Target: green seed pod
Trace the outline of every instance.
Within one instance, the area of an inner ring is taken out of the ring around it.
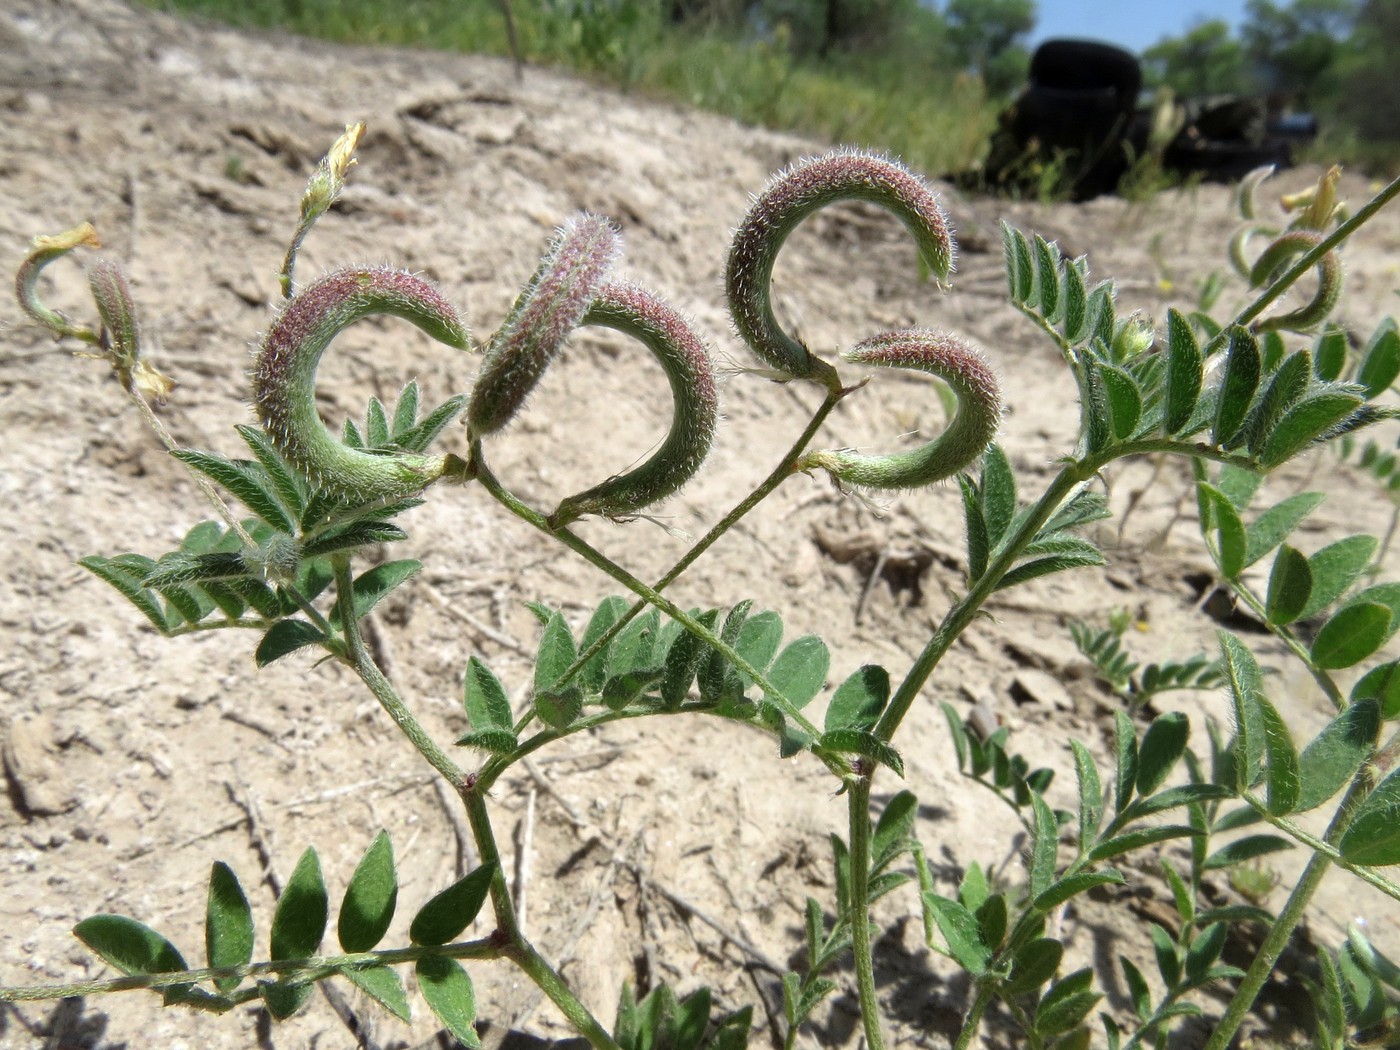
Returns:
[[[1274,165],[1265,165],[1252,170],[1241,179],[1236,192],[1236,206],[1242,219],[1252,221],[1258,218],[1257,194],[1261,185],[1274,174],[1276,169]]]
[[[774,262],[787,236],[810,214],[839,200],[863,200],[882,206],[898,218],[914,238],[923,263],[937,280],[945,280],[953,270],[955,247],[947,218],[937,198],[921,179],[893,160],[864,152],[842,150],[800,164],[776,176],[757,199],[735,235],[728,260],[726,286],[731,315],[738,334],[760,358],[787,376],[833,383],[834,370],[781,328],[772,312],[771,281]]]
[[[469,349],[468,331],[451,305],[428,283],[410,274],[385,268],[354,268],[337,271],[310,285],[288,303],[263,340],[255,362],[253,404],[262,425],[283,456],[315,485],[349,503],[397,499],[418,491],[441,476],[456,457],[374,453],[351,449],[328,433],[315,408],[315,375],[323,353],[340,330],[370,315],[389,315],[408,320],[434,339],[459,349]]]
[[[620,235],[607,219],[583,214],[564,224],[536,273],[489,346],[466,411],[469,440],[473,443],[484,435],[500,430],[516,413],[561,348],[569,333],[579,324],[605,281],[620,250]]]
[[[958,410],[940,436],[916,449],[885,455],[867,455],[848,450],[817,451],[807,454],[799,464],[801,469],[823,468],[839,481],[867,488],[893,490],[923,487],[952,476],[973,464],[993,439],[1000,424],[1001,408],[998,381],[980,354],[953,336],[916,329],[881,334],[866,340],[842,355],[845,359],[858,364],[909,368],[934,375],[949,384],[958,399]]]
[[[669,379],[674,403],[672,426],[660,448],[639,467],[563,500],[550,519],[555,528],[564,526],[587,514],[597,514],[615,518],[630,515],[678,491],[698,470],[710,451],[718,419],[718,399],[712,364],[704,346],[683,318],[654,295],[633,285],[616,283],[602,287],[582,323],[611,328],[640,340],[656,357]]]
[[[97,248],[101,243],[93,226],[85,222],[56,236],[38,236],[32,239],[29,253],[21,264],[16,275],[16,295],[23,310],[36,321],[61,336],[72,336],[94,344],[99,341],[97,334],[85,326],[75,324],[62,314],[44,304],[37,294],[37,281],[43,269],[54,261],[81,246]]]
[[[1307,331],[1322,323],[1331,314],[1340,298],[1343,278],[1339,256],[1335,250],[1325,253],[1314,267],[1317,277],[1317,288],[1311,301],[1299,309],[1260,321],[1257,326],[1260,331],[1274,330]],[[1292,230],[1278,237],[1265,249],[1250,271],[1250,282],[1253,287],[1262,287],[1276,280],[1302,256],[1322,242],[1323,234],[1309,230]]]

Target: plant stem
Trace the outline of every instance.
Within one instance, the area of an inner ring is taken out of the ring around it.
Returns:
[[[264,962],[240,966],[220,967],[131,975],[89,982],[25,987],[0,987],[0,1002],[25,1002],[80,997],[134,989],[158,989],[219,979],[273,974],[302,978],[308,983],[351,970],[372,966],[400,964],[434,956],[458,959],[490,960],[502,957],[503,949],[488,938],[444,945],[414,945],[403,948],[350,954]]]
[[[478,783],[462,789],[460,793],[465,805],[468,819],[482,864],[494,864],[490,892],[497,929],[494,943],[505,943],[501,953],[521,968],[535,985],[540,988],[561,1011],[577,1032],[584,1037],[595,1050],[619,1050],[618,1046],[601,1025],[571,991],[560,976],[539,954],[522,933],[509,889],[481,787]]]
[[[972,1006],[952,1050],[968,1050],[979,1028],[983,1016],[994,995],[993,988],[988,984],[977,984],[977,993]]]
[[[866,1042],[867,1050],[885,1050],[880,1026],[880,1010],[874,977],[869,912],[870,828],[870,807],[871,780],[869,776],[847,777],[850,847],[849,918],[859,1001]]]
[[[353,583],[348,555],[334,555],[332,561],[337,587],[337,606],[347,647],[344,659],[362,680],[398,727],[430,765],[460,793],[464,791],[468,782],[466,774],[430,736],[410,711],[381,671],[365,647],[354,608]]]
[[[1234,319],[1233,324],[1244,326],[1258,318],[1260,314],[1312,268],[1329,252],[1340,245],[1368,221],[1400,192],[1400,176],[1386,186],[1352,216],[1305,254],[1289,269],[1276,280]]]
[[[1314,853],[1256,955],[1249,969],[1237,988],[1224,1014],[1202,1050],[1226,1050],[1253,1005],[1258,994],[1273,972],[1278,960],[1332,864],[1331,859],[1322,853]],[[1339,838],[1346,829],[1369,789],[1371,776],[1364,767],[1353,780],[1324,837],[1329,841]]]

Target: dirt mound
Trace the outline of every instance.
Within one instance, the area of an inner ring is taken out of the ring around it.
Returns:
[[[126,260],[158,362],[180,382],[164,418],[183,443],[238,454],[234,423],[246,422],[248,349],[279,302],[275,277],[309,168],[350,119],[369,123],[344,203],[314,230],[300,275],[355,262],[391,262],[435,279],[483,335],[499,323],[559,221],[580,209],[612,216],[625,233],[625,275],[656,288],[693,319],[726,366],[725,425],[706,471],[663,510],[675,531],[698,535],[769,470],[804,425],[816,399],[754,375],[722,312],[721,271],[730,232],[770,172],[822,145],[628,97],[565,76],[472,56],[339,47],[189,24],[101,0],[45,0],[0,12],[0,102],[7,128],[0,163],[0,236],[13,266],[30,238],[92,219],[112,255]],[[263,931],[274,903],[264,868],[285,879],[304,847],[316,845],[335,895],[380,826],[394,835],[407,906],[427,899],[464,863],[444,801],[386,718],[343,669],[294,657],[256,673],[251,639],[226,633],[165,642],[75,560],[87,554],[165,550],[207,512],[183,468],[165,455],[98,365],[70,359],[0,297],[0,459],[3,649],[0,678],[10,804],[0,804],[0,984],[72,981],[106,972],[67,932],[84,915],[115,910],[156,926],[198,958],[208,866],[225,859],[241,874]],[[826,833],[844,828],[845,803],[813,760],[777,761],[766,738],[728,726],[658,720],[574,738],[501,783],[494,803],[512,874],[527,870],[527,930],[605,1020],[625,979],[713,985],[719,1005],[778,1004],[774,974],[798,945],[804,897],[832,895]],[[1004,302],[997,218],[1039,230],[1121,282],[1124,308],[1159,314],[1223,262],[1229,191],[1205,187],[1134,206],[1114,199],[1057,208],[949,199],[964,251],[951,295],[920,282],[904,231],[880,212],[850,206],[824,214],[794,234],[777,270],[784,318],[824,354],[879,329],[917,323],[959,331],[985,349],[1007,388],[1004,446],[1029,487],[1075,437],[1077,405],[1055,350]],[[1110,546],[1110,571],[1051,578],[1003,600],[954,652],[900,741],[923,811],[918,829],[946,891],[973,858],[1021,880],[1015,818],[958,776],[937,701],[987,701],[1069,786],[1071,736],[1102,751],[1110,704],[1074,653],[1064,621],[1127,605],[1150,629],[1139,647],[1162,658],[1213,646],[1209,626],[1191,613],[1206,564],[1189,543],[1194,506],[1173,466]],[[960,584],[962,522],[955,487],[899,498],[879,518],[817,478],[793,480],[673,588],[681,605],[752,600],[833,644],[832,681],[873,660],[902,672]],[[525,599],[560,607],[576,623],[615,586],[469,489],[441,491],[404,520],[425,576],[375,615],[377,643],[419,717],[445,740],[462,732],[461,671],[475,653],[513,689],[527,688],[537,628]],[[633,463],[666,432],[667,387],[636,347],[587,331],[546,379],[523,420],[490,448],[495,471],[539,507]],[[130,996],[0,1013],[0,1046],[348,1046],[352,1040],[324,1000],[271,1031],[251,1007],[213,1021]],[[367,322],[338,342],[322,370],[323,412],[340,419],[416,376],[429,398],[469,389],[476,360],[425,342],[405,324]],[[915,918],[890,924],[880,960],[897,1037],[947,1033],[967,1004],[967,988],[927,953]],[[820,439],[829,445],[887,447],[942,425],[939,401],[917,380],[885,376],[838,411]],[[1139,950],[1153,898],[1127,895],[1070,913],[1066,926],[1075,959]],[[1351,321],[1367,332],[1390,304],[1400,220],[1387,216],[1351,249]],[[476,967],[481,1014],[497,1027],[557,1036],[564,1025],[507,966]],[[587,522],[581,531],[641,576],[656,578],[686,544],[654,525]],[[1396,908],[1340,878],[1313,934],[1331,942],[1356,913],[1381,945],[1400,943]],[[1322,508],[1319,529],[1384,533],[1390,507],[1380,497]],[[425,1009],[406,1027],[367,1007],[376,1046],[418,1045],[436,1029]],[[1355,485],[1325,454],[1270,487]],[[841,995],[818,1033],[823,1045],[855,1041],[853,999]],[[1326,707],[1303,684],[1279,692],[1299,725],[1322,726]],[[54,266],[52,300],[87,316],[79,268]],[[1151,464],[1127,464],[1109,492],[1120,509],[1149,478]]]

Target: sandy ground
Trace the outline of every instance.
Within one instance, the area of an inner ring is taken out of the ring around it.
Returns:
[[[349,262],[390,262],[437,280],[482,336],[495,329],[558,222],[581,208],[615,217],[625,234],[625,274],[660,290],[695,321],[725,370],[725,424],[708,468],[663,510],[672,529],[696,536],[761,478],[801,428],[816,398],[755,376],[723,313],[720,275],[729,234],[769,172],[824,145],[622,96],[569,77],[471,56],[342,48],[195,26],[102,0],[47,0],[0,11],[0,245],[13,266],[30,238],[91,219],[128,269],[160,362],[180,383],[164,417],[183,443],[238,455],[250,347],[277,304],[276,271],[309,167],[349,119],[370,125],[343,205],[320,223],[303,254],[303,276]],[[9,801],[0,801],[0,983],[74,981],[107,973],[68,933],[80,917],[117,910],[160,928],[198,959],[208,866],[225,859],[242,875],[264,931],[274,902],[262,858],[284,879],[307,844],[318,847],[334,898],[380,826],[397,844],[404,915],[455,877],[455,826],[420,762],[347,672],[300,656],[256,672],[251,637],[228,633],[165,642],[75,560],[87,554],[165,550],[207,512],[184,470],[164,453],[97,364],[73,360],[0,298],[1,491],[0,728],[7,742]],[[767,961],[795,963],[804,897],[831,897],[828,832],[844,829],[845,804],[814,760],[777,761],[766,738],[728,725],[660,720],[571,739],[499,785],[494,811],[512,875],[527,871],[528,932],[607,1022],[623,980],[712,986],[722,1007],[779,1002]],[[1210,186],[1134,205],[1115,199],[1051,207],[946,197],[964,249],[951,294],[920,284],[903,230],[878,211],[838,208],[800,229],[778,267],[784,317],[827,353],[879,328],[919,323],[959,331],[985,350],[1006,387],[1004,445],[1031,494],[1075,438],[1077,406],[1054,349],[1003,301],[997,219],[1038,230],[1120,281],[1122,308],[1162,318],[1169,303],[1191,302],[1231,228],[1229,192]],[[1103,529],[1109,569],[1054,577],[1000,599],[955,649],[899,740],[921,808],[919,828],[944,893],[974,859],[1016,885],[1023,842],[1010,811],[958,776],[938,701],[988,703],[1014,730],[1018,749],[1061,771],[1050,800],[1071,804],[1071,737],[1104,754],[1114,703],[1074,652],[1065,623],[1125,605],[1146,628],[1130,640],[1144,658],[1180,657],[1211,645],[1215,623],[1193,612],[1207,574],[1183,471],[1170,465],[1122,531]],[[832,683],[867,661],[905,668],[961,583],[961,518],[955,486],[891,500],[880,516],[816,478],[789,482],[673,588],[681,604],[730,604],[746,597],[783,613],[790,636],[817,631],[833,645]],[[404,521],[427,572],[374,616],[393,676],[423,721],[447,741],[462,732],[461,670],[475,653],[515,691],[525,689],[537,630],[526,599],[561,607],[576,625],[616,586],[470,489],[437,491]],[[586,331],[551,373],[524,418],[490,448],[496,473],[539,507],[635,461],[666,429],[670,399],[635,347]],[[213,1021],[130,996],[0,1012],[0,1047],[347,1047],[356,1042],[322,998],[274,1029],[251,1007]],[[366,323],[340,341],[322,371],[323,412],[338,420],[416,376],[430,397],[469,389],[475,360],[420,340],[406,325]],[[968,1000],[968,987],[925,949],[912,895],[886,908],[878,974],[899,1045],[944,1046]],[[916,380],[890,376],[845,402],[820,438],[827,445],[888,447],[941,423],[938,401]],[[1150,871],[1128,891],[1082,902],[1063,921],[1075,965],[1144,951],[1144,928],[1169,906]],[[1391,505],[1323,452],[1267,483],[1273,496],[1311,485],[1354,497],[1322,507],[1300,534],[1308,550],[1348,531],[1385,532]],[[1350,250],[1346,322],[1366,334],[1395,301],[1400,217],[1378,220]],[[563,1023],[511,969],[477,966],[480,1012],[496,1029],[563,1036]],[[1337,875],[1308,934],[1330,944],[1359,916],[1382,946],[1400,948],[1400,908]],[[583,534],[645,578],[661,574],[685,543],[651,524],[584,523]],[[354,998],[375,1047],[437,1045],[426,1008],[404,1026]],[[1326,704],[1290,669],[1274,694],[1303,739],[1327,721]],[[856,1042],[850,974],[810,1034],[822,1046]],[[79,267],[54,266],[50,297],[86,316]],[[1124,463],[1107,481],[1118,508],[1150,478],[1151,463]],[[1202,745],[1201,717],[1227,717],[1223,695],[1186,700]],[[1105,1009],[1126,1012],[1124,990],[1110,978]],[[1275,864],[1287,880],[1302,862],[1289,854]],[[1006,1045],[1009,1030],[989,1024],[989,1045]],[[1279,180],[1298,189],[1316,172]]]

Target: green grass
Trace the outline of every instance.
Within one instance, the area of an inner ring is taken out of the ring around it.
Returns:
[[[968,167],[980,153],[995,120],[997,103],[987,98],[979,79],[932,68],[935,49],[912,33],[877,55],[833,55],[822,60],[793,58],[780,26],[773,40],[741,39],[731,34],[668,24],[657,0],[512,0],[511,7],[525,60],[569,69],[649,98],[662,99],[728,116],[747,124],[794,131],[831,142],[889,151],[931,176]],[[246,27],[273,28],[334,41],[374,45],[400,45],[499,55],[510,54],[504,18],[497,0],[194,0],[163,0],[162,7]]]

